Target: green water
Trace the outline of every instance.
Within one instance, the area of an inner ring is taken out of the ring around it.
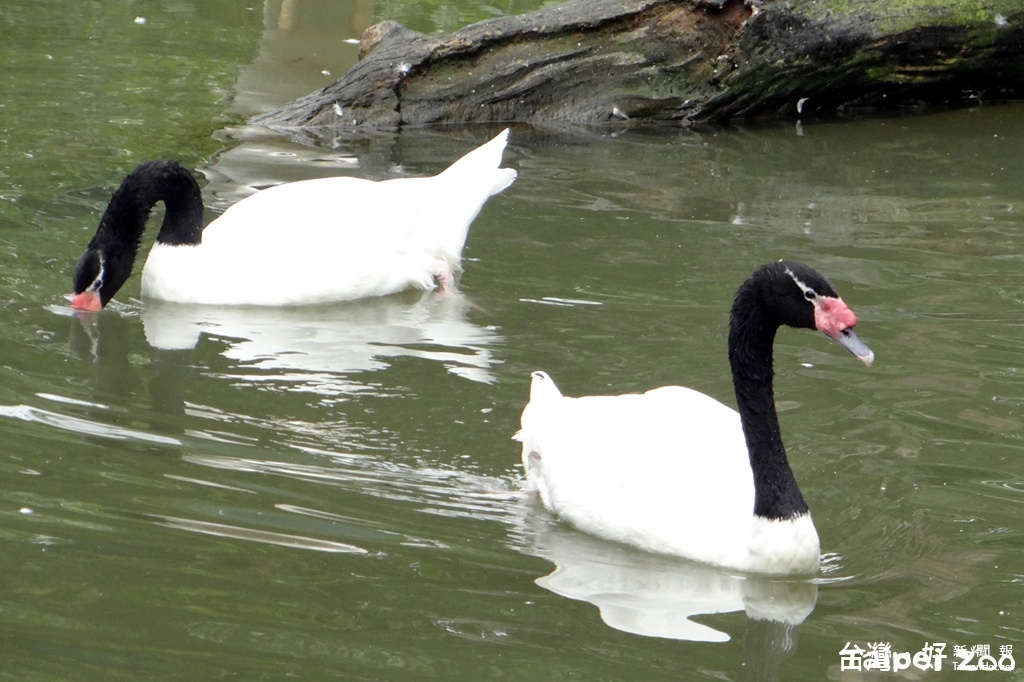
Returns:
[[[513,129],[506,160],[520,179],[487,205],[470,232],[460,297],[439,300],[409,296],[308,310],[254,311],[162,306],[140,300],[136,276],[111,308],[89,321],[70,317],[67,307],[71,271],[120,175],[143,159],[171,155],[204,172],[210,215],[266,183],[342,172],[373,177],[434,173],[496,129],[417,131],[308,144],[242,125],[253,107],[304,93],[350,65],[362,22],[393,17],[427,32],[537,5],[456,3],[85,3],[76,15],[44,2],[7,3],[0,15],[0,349],[0,680],[221,679],[471,680],[882,679],[886,674],[842,671],[839,651],[848,643],[889,642],[894,651],[918,652],[928,642],[997,648],[1021,643],[1024,380],[1022,372],[1024,109],[992,106],[920,117],[736,128],[714,132]],[[827,273],[860,319],[859,332],[878,357],[867,369],[818,334],[783,330],[776,346],[777,396],[787,449],[822,539],[826,566],[816,582],[742,579],[592,540],[564,526],[519,493],[519,449],[512,440],[533,369],[546,369],[567,394],[632,391],[677,382],[732,402],[724,349],[726,313],[736,286],[757,264],[782,257],[808,261]],[[942,673],[917,671],[917,680],[956,678],[947,661]],[[972,679],[1021,679],[1019,673],[978,673]]]

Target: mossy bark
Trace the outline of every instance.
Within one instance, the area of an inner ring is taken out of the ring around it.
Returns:
[[[1024,10],[1018,0],[802,0],[753,2],[740,0],[575,0],[564,5],[478,23],[447,36],[429,37],[388,21],[372,27],[363,35],[362,58],[345,76],[324,89],[253,119],[259,125],[328,129],[487,122],[577,123],[717,121],[775,115],[830,114],[854,107],[886,107],[964,104],[1019,98],[1024,87]]]

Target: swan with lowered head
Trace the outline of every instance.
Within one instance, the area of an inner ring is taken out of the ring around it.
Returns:
[[[106,305],[129,277],[151,209],[159,201],[165,202],[165,216],[142,273],[142,296],[174,302],[199,304],[280,306],[324,303],[391,294],[410,289],[453,288],[468,229],[488,198],[510,186],[517,172],[499,167],[508,136],[507,129],[433,177],[392,179],[378,182],[350,177],[320,178],[278,185],[244,198],[203,229],[203,206],[199,186],[188,171],[170,160],[144,163],[129,174],[112,196],[99,225],[74,273],[72,308],[94,312]]]
[[[820,330],[869,366],[875,355],[853,332],[857,318],[823,275],[804,264],[782,261],[761,266],[738,290],[731,310],[728,345],[738,412],[697,391],[672,385],[643,393],[613,396],[564,397],[545,372],[533,372],[529,402],[522,413],[522,428],[514,437],[521,442],[528,487],[536,489],[546,507],[582,530],[649,551],[683,556],[692,560],[743,571],[776,574],[808,574],[819,570],[819,538],[787,458],[774,405],[772,351],[776,330],[782,325]]]

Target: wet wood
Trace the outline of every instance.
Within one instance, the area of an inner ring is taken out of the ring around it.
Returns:
[[[900,15],[891,18],[888,3],[876,3],[876,12],[838,14],[816,0],[752,3],[739,0],[581,0],[527,14],[484,21],[443,37],[424,36],[390,21],[372,26],[363,36],[360,62],[329,87],[253,119],[257,125],[333,129],[498,122],[564,123],[583,124],[655,122],[680,124],[762,116],[797,117],[867,107],[966,105],[1020,97],[1024,74],[1024,11],[1004,16],[996,7],[984,12],[924,2],[916,17],[901,4]]]

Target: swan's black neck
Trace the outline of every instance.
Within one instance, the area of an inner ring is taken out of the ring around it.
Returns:
[[[95,232],[77,266],[73,279],[73,293],[93,292],[98,296],[102,305],[106,305],[130,275],[151,210],[157,202],[164,201],[165,215],[156,241],[170,246],[201,244],[203,224],[203,208],[200,189],[190,172],[172,161],[156,161],[142,164],[128,175],[113,194]]]
[[[738,408],[747,445],[755,487],[754,515],[773,520],[790,519],[809,511],[789,465],[782,439],[774,401],[772,355],[774,339],[781,322],[773,314],[766,298],[771,295],[771,289],[755,275],[738,290],[731,312],[729,342],[729,356]]]
[[[158,242],[170,245],[195,245],[201,242],[203,223],[203,208],[200,188],[189,171],[172,161],[153,161],[141,165],[129,174],[114,193],[101,220],[94,240],[109,240],[131,248],[133,257],[138,247],[152,208],[159,200],[165,203],[165,215],[157,238]]]

